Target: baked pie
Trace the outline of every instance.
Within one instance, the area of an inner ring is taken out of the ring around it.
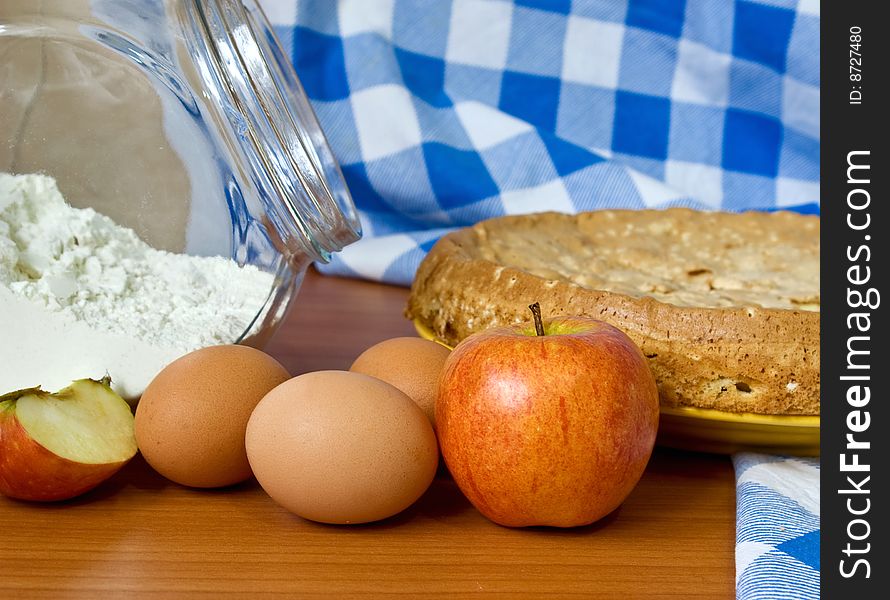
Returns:
[[[789,415],[818,415],[820,411],[819,314],[819,217],[788,212],[708,212],[682,208],[661,210],[603,210],[578,214],[545,213],[495,218],[447,235],[438,241],[421,264],[414,280],[405,315],[430,329],[441,340],[453,346],[471,334],[495,326],[530,321],[529,304],[539,301],[545,318],[560,315],[584,315],[606,321],[624,330],[646,354],[657,382],[663,407],[687,406],[736,412]]]

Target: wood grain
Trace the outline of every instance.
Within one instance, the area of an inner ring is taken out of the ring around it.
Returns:
[[[428,596],[530,598],[575,596],[597,598],[731,598],[734,594],[734,482],[731,464],[726,457],[657,449],[640,484],[621,508],[595,525],[570,530],[502,528],[485,520],[465,499],[445,473],[412,508],[386,521],[362,526],[327,526],[305,521],[282,510],[253,482],[218,491],[190,490],[165,480],[138,457],[110,481],[80,499],[46,506],[0,499],[0,598],[126,598],[255,597],[278,595],[291,598],[397,596],[411,598]],[[407,290],[310,274],[289,318],[268,349],[295,374],[317,369],[344,368],[367,346],[386,337],[412,334],[413,328],[401,315]]]

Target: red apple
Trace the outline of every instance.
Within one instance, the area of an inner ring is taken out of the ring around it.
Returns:
[[[655,380],[642,353],[626,334],[605,322],[579,317],[560,317],[543,323],[536,305],[531,305],[537,323],[497,328],[472,335],[456,346],[444,365],[436,405],[438,437],[443,457],[459,488],[482,514],[500,525],[569,527],[590,524],[615,510],[636,486],[651,455],[658,427],[659,403]]]
[[[92,489],[113,475],[135,455],[137,450],[134,432],[134,417],[128,404],[110,388],[107,380],[99,381],[83,379],[56,393],[50,393],[37,388],[21,390],[0,396],[0,493],[12,498],[39,501],[52,501],[72,498]]]

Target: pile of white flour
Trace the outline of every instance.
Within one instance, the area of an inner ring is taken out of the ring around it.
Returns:
[[[0,394],[36,385],[55,391],[77,378],[111,376],[113,388],[130,401],[136,400],[157,372],[177,357],[196,348],[234,341],[243,333],[266,300],[273,285],[273,276],[252,267],[240,268],[234,261],[220,257],[198,257],[155,250],[136,236],[133,231],[90,209],[79,209],[68,206],[51,177],[40,175],[13,175],[0,173]]]

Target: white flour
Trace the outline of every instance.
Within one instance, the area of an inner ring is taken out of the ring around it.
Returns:
[[[64,200],[51,176],[0,174],[0,393],[38,385],[53,391],[78,378],[111,375],[113,387],[128,400],[136,400],[158,370],[182,354],[199,347],[232,342],[244,332],[265,301],[273,285],[273,276],[252,267],[239,268],[234,261],[220,257],[198,257],[155,250],[138,238],[134,232],[91,210],[72,208]]]

